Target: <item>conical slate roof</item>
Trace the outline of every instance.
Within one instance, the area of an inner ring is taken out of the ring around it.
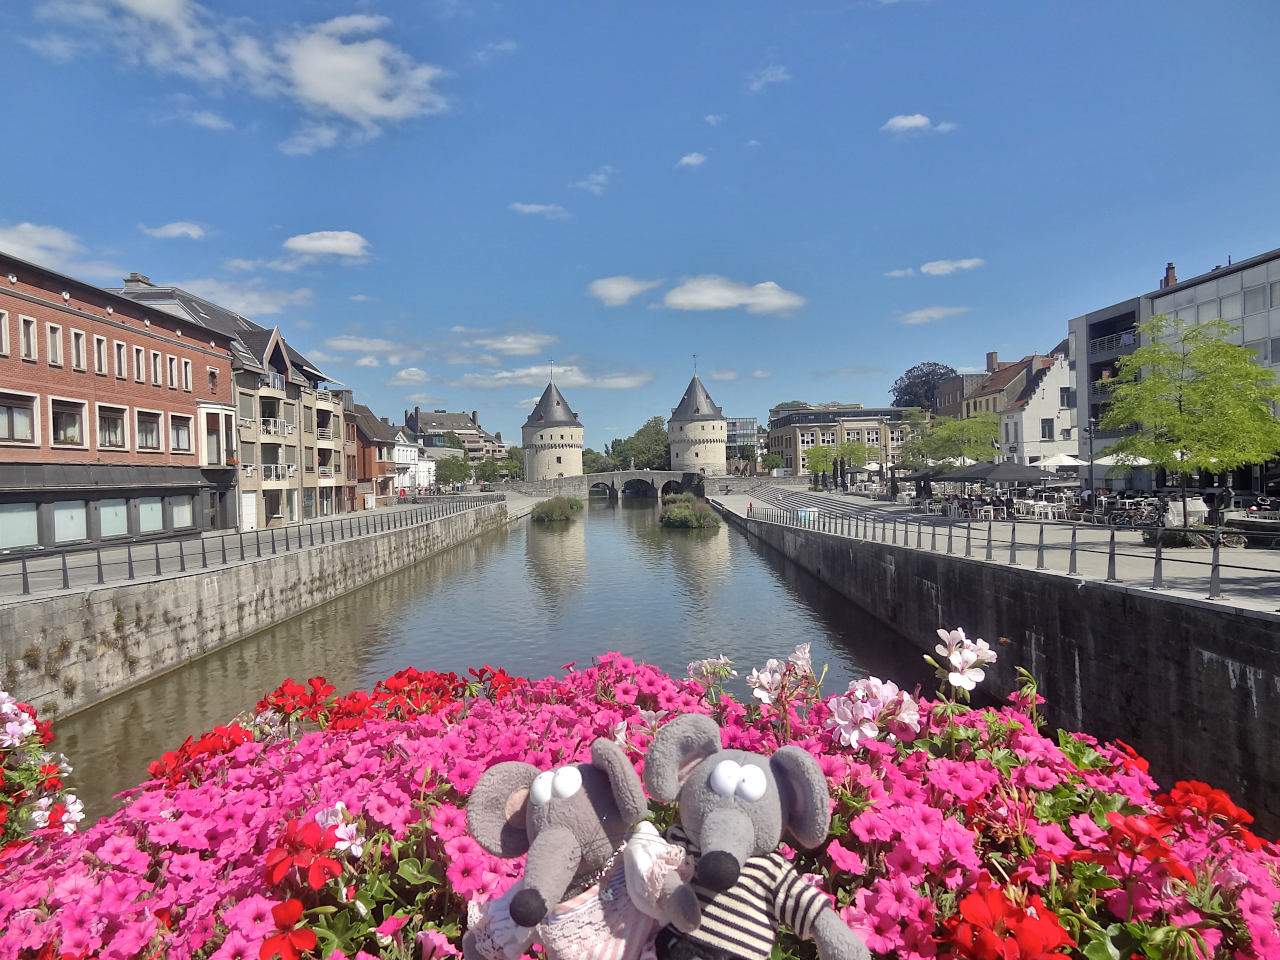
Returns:
[[[581,426],[577,416],[571,409],[554,383],[549,383],[537,404],[523,426],[529,427],[568,426]]]
[[[672,412],[670,420],[683,421],[714,420],[725,419],[721,408],[715,405],[698,376],[694,375],[688,386],[680,403]]]

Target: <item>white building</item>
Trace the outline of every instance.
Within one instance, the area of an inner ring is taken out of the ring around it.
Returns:
[[[583,426],[554,383],[550,382],[522,428],[525,479],[531,481],[583,475],[582,456],[584,438]]]
[[[1065,353],[1055,353],[1051,364],[1035,371],[1017,396],[1000,415],[1000,447],[1003,458],[1029,466],[1056,454],[1076,455],[1077,443],[1075,432],[1075,402],[1072,371]]]
[[[699,378],[694,374],[678,406],[674,408],[666,427],[670,445],[672,470],[715,476],[727,475],[726,445],[727,437],[727,421],[720,407],[715,405]]]
[[[394,485],[396,489],[415,490],[420,486],[418,465],[420,460],[420,449],[416,439],[404,426],[393,428],[395,438],[394,453],[395,474]]]

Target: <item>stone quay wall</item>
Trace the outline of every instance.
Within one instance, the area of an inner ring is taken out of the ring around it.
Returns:
[[[218,569],[105,586],[0,604],[0,686],[49,715],[79,710],[458,544],[509,523],[507,504],[498,501],[424,523],[233,564]]]
[[[772,548],[931,654],[938,627],[963,627],[969,636],[985,638],[1000,657],[982,686],[1000,699],[1016,687],[1015,665],[1025,667],[1038,679],[1052,724],[1110,740],[1123,739],[1150,761],[1152,775],[1166,788],[1178,779],[1200,779],[1227,790],[1253,813],[1263,834],[1280,829],[1280,617],[1059,574],[853,539],[721,513],[753,539]]]

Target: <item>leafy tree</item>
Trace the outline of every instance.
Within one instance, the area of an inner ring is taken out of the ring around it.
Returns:
[[[616,467],[613,458],[589,448],[585,448],[582,455],[583,468],[584,474],[589,474],[613,471]]]
[[[1112,392],[1100,422],[1101,429],[1127,433],[1111,449],[1115,454],[1148,460],[1155,466],[1180,473],[1184,527],[1187,523],[1187,474],[1193,470],[1219,473],[1274,458],[1280,450],[1280,423],[1271,406],[1280,402],[1280,391],[1274,373],[1256,364],[1254,352],[1227,342],[1235,327],[1221,319],[1198,325],[1159,315],[1138,326],[1144,345],[1117,361],[1118,376],[1105,382]]]
[[[907,433],[898,449],[899,465],[916,469],[926,466],[931,459],[936,459],[929,453],[929,440],[934,423],[930,414],[922,410],[912,408],[904,411],[903,417]]]
[[[502,438],[501,431],[494,432],[494,439],[498,441],[498,442],[502,442]]]
[[[467,482],[471,476],[471,469],[465,456],[461,457],[448,456],[436,461],[436,477],[438,483],[446,485]]]
[[[619,469],[631,469],[633,459],[635,469],[646,469],[663,470],[670,469],[670,450],[663,417],[655,416],[647,421],[634,435],[622,440],[615,440],[608,451]]]
[[[518,464],[519,470],[523,471],[524,455],[522,447],[514,445],[509,445],[506,449],[506,456],[508,461],[512,461]]]
[[[999,433],[998,415],[990,411],[982,411],[966,419],[958,420],[943,418],[934,422],[925,439],[924,446],[928,458],[936,460],[965,457],[975,460],[994,460]]]
[[[892,384],[891,393],[893,405],[901,407],[918,407],[924,410],[932,410],[938,384],[958,373],[955,369],[947,365],[935,362],[925,362],[911,367]]]
[[[813,482],[815,486],[819,485],[818,475],[830,472],[836,454],[832,447],[821,445],[814,445],[807,450],[807,465],[810,472],[813,476]]]
[[[452,431],[446,431],[443,436],[445,445],[452,448],[465,450],[465,445],[456,432]]]
[[[500,467],[497,461],[493,458],[489,458],[476,465],[473,472],[476,480],[482,483],[492,483],[497,481],[500,476]]]
[[[747,461],[752,462],[756,460],[758,453],[758,447],[753,444],[743,444],[730,448],[730,457]]]
[[[775,453],[768,453],[761,459],[761,468],[765,471],[771,471],[775,469],[779,469],[783,467],[783,458],[779,455]]]

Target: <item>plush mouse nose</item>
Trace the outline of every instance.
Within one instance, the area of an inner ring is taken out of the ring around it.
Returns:
[[[544,919],[548,909],[545,901],[540,893],[533,889],[524,889],[517,893],[512,899],[509,910],[511,918],[519,925],[523,927],[533,927]]]
[[[712,890],[719,891],[727,890],[736,883],[740,873],[740,866],[733,854],[722,850],[708,852],[700,858],[695,871],[695,883]]]

